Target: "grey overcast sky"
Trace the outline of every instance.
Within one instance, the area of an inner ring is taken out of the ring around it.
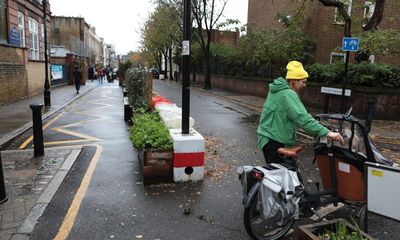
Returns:
[[[87,23],[96,28],[96,32],[99,37],[103,37],[106,43],[114,44],[116,49],[117,54],[125,54],[130,51],[139,49],[140,34],[139,30],[151,12],[153,5],[151,0],[114,0],[110,1],[88,0],[49,0],[52,14],[56,16],[62,16],[83,17]],[[248,0],[227,0],[227,5],[223,15],[227,19],[239,19],[243,25],[247,22],[247,18]]]

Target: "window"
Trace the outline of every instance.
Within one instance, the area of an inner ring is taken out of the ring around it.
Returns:
[[[331,52],[330,61],[330,63],[343,62],[345,62],[345,53]]]
[[[25,27],[24,14],[22,12],[18,12],[18,23],[19,31],[20,41],[20,45],[21,47],[25,47]]]
[[[374,62],[375,64],[375,55],[370,55],[368,61],[368,62],[373,64]]]
[[[335,8],[334,21],[335,24],[344,24],[344,20],[342,16],[340,14],[337,8]],[[352,2],[352,0],[339,0],[344,3],[345,7],[346,9],[347,7],[347,12],[349,16],[351,16]]]
[[[375,4],[374,2],[366,1],[364,4],[363,24],[363,26],[365,26],[371,18],[375,10]]]
[[[8,39],[8,35],[7,18],[7,1],[5,0],[0,0],[0,43],[7,43]]]
[[[31,18],[29,18],[29,31],[30,45],[29,49],[30,53],[29,55],[31,60],[39,60],[39,51],[38,26],[38,22],[35,20]]]

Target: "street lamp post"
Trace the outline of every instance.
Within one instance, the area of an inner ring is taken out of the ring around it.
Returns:
[[[44,94],[44,100],[45,106],[51,106],[50,90],[50,86],[48,72],[48,54],[47,45],[48,47],[47,40],[47,2],[46,0],[42,0],[43,10],[43,16],[44,36],[44,48],[45,68],[45,75]]]
[[[344,76],[342,89],[341,104],[341,105],[340,109],[343,114],[346,110],[346,99],[345,92],[347,80],[348,66],[349,65],[350,51],[346,51],[345,56],[345,63]],[[344,36],[347,37],[351,37],[351,21],[350,17],[346,17],[344,16],[345,21],[345,25]]]
[[[190,54],[191,22],[191,0],[184,0],[184,6],[183,31],[183,44],[182,48],[183,62],[183,66],[182,70],[183,74],[182,89],[182,134],[189,134],[189,129],[190,107]]]

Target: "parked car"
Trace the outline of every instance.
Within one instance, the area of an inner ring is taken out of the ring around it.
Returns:
[[[159,77],[159,70],[156,68],[151,68],[150,71],[152,74],[152,78],[154,79],[158,79]]]

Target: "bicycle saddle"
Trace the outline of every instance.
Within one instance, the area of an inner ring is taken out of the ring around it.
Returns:
[[[288,148],[282,147],[284,148],[280,148],[276,151],[281,155],[286,156],[292,158],[296,158],[298,153],[302,150],[302,147],[298,146],[292,148]]]

